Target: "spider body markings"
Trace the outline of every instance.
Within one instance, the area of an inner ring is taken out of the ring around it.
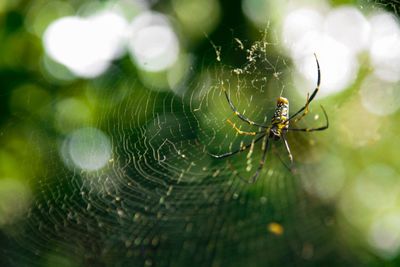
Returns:
[[[227,119],[227,122],[241,135],[247,135],[256,136],[250,144],[242,145],[239,149],[219,155],[210,154],[213,158],[222,159],[237,154],[250,148],[250,151],[248,155],[251,155],[255,144],[256,143],[262,140],[261,151],[262,149],[262,155],[257,169],[250,179],[244,179],[240,174],[236,173],[241,179],[249,183],[255,183],[265,163],[267,154],[271,139],[275,141],[283,140],[287,152],[292,165],[293,163],[293,157],[291,153],[289,145],[286,138],[286,133],[289,131],[300,131],[309,132],[326,130],[329,126],[329,122],[327,114],[322,105],[321,106],[326,122],[324,126],[313,128],[293,128],[289,127],[289,123],[294,117],[298,121],[308,114],[309,108],[308,110],[309,105],[319,91],[321,78],[320,67],[316,54],[314,54],[316,62],[318,76],[317,85],[311,95],[307,94],[306,104],[291,116],[289,116],[289,103],[288,99],[281,96],[278,98],[274,114],[269,125],[258,123],[251,120],[239,112],[231,100],[229,95],[223,86],[224,93],[229,104],[235,115],[241,120],[253,126],[256,126],[263,129],[262,131],[254,132],[241,131],[231,120]],[[301,113],[302,113],[300,117],[296,117]]]
[[[289,114],[289,103],[288,99],[283,97],[279,97],[277,101],[277,105],[275,111],[275,112],[271,120],[271,126],[269,132],[269,137],[274,139],[275,140],[279,140],[289,127],[289,120],[288,122]]]

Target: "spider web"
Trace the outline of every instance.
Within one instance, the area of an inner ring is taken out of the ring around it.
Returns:
[[[54,144],[42,152],[48,160],[46,174],[34,181],[35,195],[34,202],[23,220],[11,229],[12,235],[3,238],[9,248],[4,251],[7,264],[15,266],[46,266],[45,258],[51,255],[55,263],[66,266],[206,266],[294,266],[303,264],[313,266],[327,265],[334,266],[344,262],[354,262],[353,258],[342,252],[333,236],[331,211],[323,209],[301,189],[298,175],[287,170],[287,155],[282,144],[275,143],[268,154],[266,165],[255,184],[249,185],[238,178],[235,173],[248,177],[256,170],[260,156],[260,147],[256,146],[252,155],[244,152],[229,158],[220,160],[213,159],[207,152],[219,154],[234,150],[251,141],[251,137],[238,135],[226,121],[227,118],[242,126],[242,130],[256,130],[235,117],[226,100],[222,89],[223,85],[240,111],[254,121],[268,123],[273,113],[276,99],[281,94],[293,100],[291,108],[295,109],[303,105],[305,100],[292,95],[291,63],[277,51],[277,42],[273,32],[269,29],[261,34],[261,40],[254,43],[233,38],[230,45],[211,51],[217,55],[198,71],[193,71],[190,83],[182,85],[185,92],[181,94],[149,91],[134,81],[118,81],[118,86],[132,88],[125,94],[112,90],[94,91],[94,95],[100,99],[112,100],[113,105],[105,105],[95,126],[110,136],[114,155],[106,167],[94,173],[68,168],[58,159],[59,144]],[[289,140],[296,162],[307,163],[315,149],[305,134],[289,135]],[[33,142],[46,139],[50,133],[38,132],[32,135]],[[311,175],[314,171],[308,166],[304,173]],[[235,62],[226,63],[234,53]],[[327,149],[326,141],[317,144]],[[110,86],[104,82],[103,87]]]
[[[399,15],[400,7],[400,1],[396,0],[367,0],[367,3],[373,7],[375,7],[382,8],[395,14],[398,16]]]

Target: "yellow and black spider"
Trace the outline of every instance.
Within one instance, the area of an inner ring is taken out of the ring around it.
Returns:
[[[227,120],[239,134],[244,135],[258,136],[250,144],[244,145],[237,150],[219,155],[210,154],[212,157],[220,159],[225,158],[246,150],[250,148],[252,151],[254,144],[262,140],[261,151],[262,149],[262,156],[256,171],[248,180],[241,178],[250,183],[256,182],[265,162],[270,139],[277,141],[283,139],[288,154],[292,165],[293,159],[286,137],[286,133],[289,131],[300,131],[309,132],[326,130],[329,126],[329,122],[327,114],[322,105],[321,105],[326,121],[326,125],[316,128],[290,128],[288,123],[302,112],[304,113],[294,121],[297,121],[304,117],[308,112],[308,106],[315,97],[320,87],[321,76],[319,63],[316,54],[314,54],[317,66],[318,74],[317,85],[310,97],[308,93],[307,96],[306,104],[290,117],[289,114],[289,103],[288,99],[280,96],[278,99],[274,114],[269,125],[266,125],[252,121],[239,112],[232,102],[224,87],[224,92],[227,100],[231,108],[239,119],[253,126],[263,128],[263,131],[251,132],[242,131],[233,123],[229,119]]]

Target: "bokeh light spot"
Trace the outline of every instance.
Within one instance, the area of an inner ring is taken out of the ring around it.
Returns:
[[[83,170],[92,171],[98,170],[104,167],[108,162],[111,157],[111,144],[108,136],[98,129],[89,127],[79,129],[73,132],[65,139],[63,147],[62,156],[65,163],[71,167],[71,165],[79,168]]]
[[[389,13],[382,12],[372,16],[369,20],[371,27],[371,42],[373,43],[385,37],[395,35],[400,35],[400,27],[398,19],[391,14]]]
[[[342,44],[326,34],[320,34],[316,32],[310,32],[304,36],[295,46],[293,58],[294,57],[296,68],[308,82],[306,86],[299,86],[297,87],[302,95],[307,92],[316,85],[317,77],[317,68],[313,54],[316,53],[319,61],[321,73],[321,89],[319,93],[319,97],[328,95],[339,92],[347,88],[354,80],[356,76],[358,68],[358,64],[356,59],[349,49]]]
[[[342,43],[349,49],[353,52],[359,52],[367,48],[369,40],[370,32],[370,26],[367,20],[364,16],[357,8],[346,6],[335,9],[328,13],[326,18],[324,22],[324,31],[332,37],[338,41]]]
[[[284,229],[282,225],[278,223],[274,222],[272,222],[267,225],[267,227],[268,231],[273,234],[279,236],[283,234],[284,233]]]
[[[400,192],[400,180],[398,179],[398,175],[393,169],[388,166],[381,164],[376,164],[370,166],[363,172],[359,175],[355,185],[355,195],[362,204],[369,209],[374,210],[380,210],[384,207],[388,208],[393,207],[396,205],[397,198]]]
[[[400,215],[399,211],[377,216],[376,217],[370,229],[369,236],[368,240],[370,245],[374,248],[377,253],[384,258],[390,259],[396,257],[400,250]]]
[[[205,33],[210,33],[216,26],[219,20],[220,16],[220,6],[218,1],[214,0],[193,0],[189,1],[185,0],[173,0],[172,5],[177,17],[180,21],[181,25],[184,29],[185,33],[190,35],[191,37],[195,39],[203,37]],[[194,13],[197,16],[193,16]]]
[[[179,57],[179,45],[178,38],[167,20],[163,15],[156,13],[145,13],[140,15],[134,19],[131,25],[131,32],[129,40],[129,47],[131,55],[139,68],[145,71],[156,72],[164,71],[173,65]]]
[[[362,171],[350,185],[349,183],[342,197],[340,207],[345,217],[352,226],[356,228],[365,240],[378,255],[384,258],[392,258],[398,254],[400,247],[400,219],[398,203],[399,199],[400,187],[399,175],[391,166],[381,163],[371,164]]]
[[[39,0],[37,1],[32,1],[27,14],[25,21],[25,27],[31,32],[35,34],[40,37],[44,32],[50,23],[55,20],[61,17],[73,15],[74,9],[70,3],[63,1],[53,1]]]
[[[125,40],[125,31],[127,24],[124,18],[116,13],[105,11],[87,18],[73,17],[64,17],[53,22],[46,30],[43,37],[44,46],[48,55],[58,62],[65,65],[74,73],[79,76],[90,78],[95,77],[101,74],[108,68],[110,61],[120,56],[122,53]]]
[[[395,82],[400,80],[400,22],[391,14],[382,12],[375,15],[370,18],[371,32],[370,55],[375,74],[381,79],[388,81]]]
[[[13,223],[21,217],[29,206],[31,197],[31,193],[29,187],[20,181],[15,179],[3,178],[0,181],[0,227]]]
[[[301,8],[293,11],[288,14],[285,18],[283,24],[282,37],[284,44],[287,48],[291,49],[293,45],[297,43],[306,34],[310,32],[316,31],[317,32],[321,31],[321,27],[323,19],[321,14],[315,10],[306,8]]]
[[[272,17],[276,18],[280,16],[280,11],[284,9],[282,7],[283,1],[271,0],[242,0],[242,10],[245,16],[253,23],[258,27],[262,28],[266,26]]]
[[[400,82],[394,83],[387,82],[379,79],[373,75],[369,75],[362,83],[360,92],[362,105],[370,112],[377,115],[383,116],[391,114],[395,112],[399,109],[400,105]]]
[[[400,34],[398,35],[390,35],[377,40],[371,45],[370,52],[372,65],[374,66],[374,71],[377,76],[384,80],[389,81],[396,82],[400,80]]]

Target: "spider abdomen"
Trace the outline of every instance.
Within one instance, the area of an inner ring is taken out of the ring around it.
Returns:
[[[288,129],[289,125],[289,120],[288,122],[289,114],[289,100],[283,97],[279,97],[277,101],[275,112],[271,120],[271,125],[272,123],[270,135],[276,139],[280,139],[281,135],[282,135],[282,131]]]

